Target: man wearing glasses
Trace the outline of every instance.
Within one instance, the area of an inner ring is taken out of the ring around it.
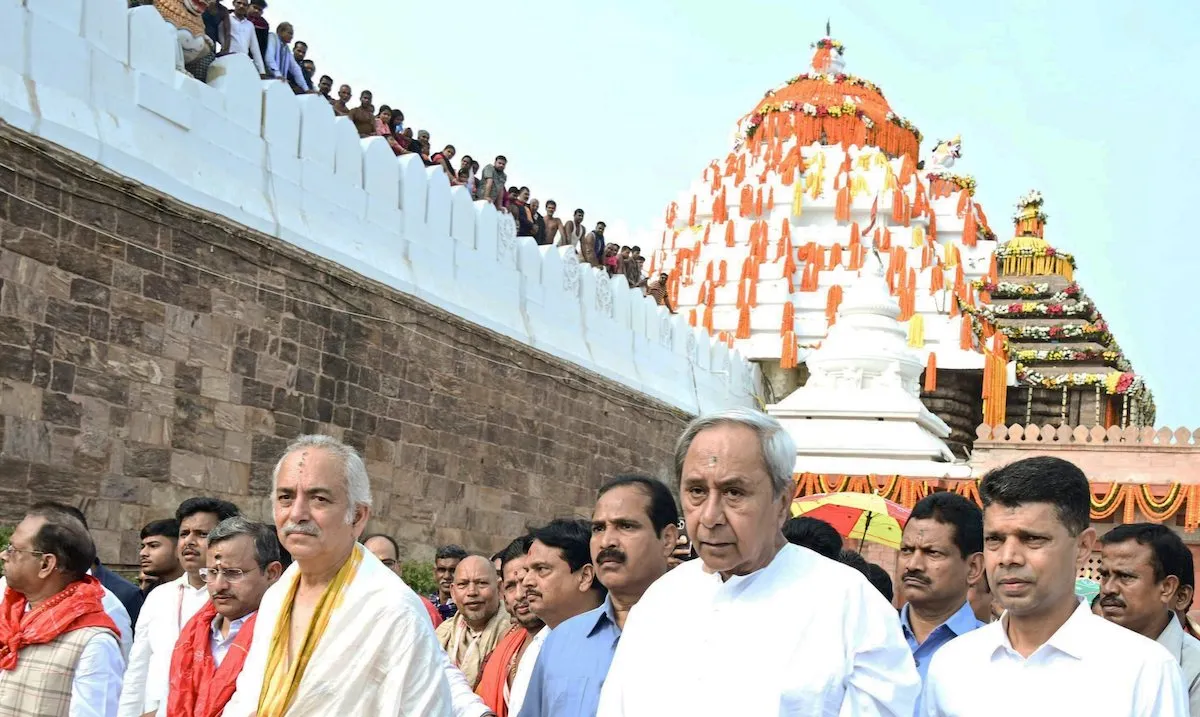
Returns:
[[[279,542],[272,527],[236,516],[222,521],[208,535],[207,566],[198,571],[212,599],[184,626],[171,658],[170,685],[167,700],[158,710],[158,715],[219,715],[233,693],[253,636],[255,618],[262,598],[268,588],[277,581],[284,569]]]

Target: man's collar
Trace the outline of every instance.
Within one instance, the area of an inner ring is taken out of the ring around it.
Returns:
[[[1156,641],[1164,647],[1178,660],[1182,652],[1183,644],[1184,640],[1188,637],[1174,612],[1170,612],[1169,614],[1167,625],[1157,637]]]
[[[602,628],[606,621],[612,625],[613,629],[620,630],[617,626],[615,615],[615,609],[612,603],[610,595],[606,595],[604,602],[598,607],[589,612],[595,617],[591,622],[587,635],[589,637],[596,635]]]
[[[1040,650],[1047,645],[1075,659],[1082,659],[1090,644],[1092,632],[1089,622],[1094,617],[1088,604],[1080,601],[1069,617],[1045,643],[1034,652]],[[1011,615],[1006,615],[999,625],[1003,647],[1013,651],[1012,645],[1007,633],[1007,620],[1011,619]]]
[[[930,631],[930,635],[940,627],[945,627],[952,632],[954,636],[959,636],[980,627],[982,623],[976,618],[969,602],[965,600],[963,605],[940,625],[936,626]],[[902,628],[906,635],[916,635],[911,627],[911,603],[907,603],[901,608],[900,617]]]

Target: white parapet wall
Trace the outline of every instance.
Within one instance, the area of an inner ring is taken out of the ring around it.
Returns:
[[[625,280],[579,264],[560,250],[517,237],[512,219],[484,202],[473,202],[464,187],[451,187],[440,168],[426,168],[417,156],[395,157],[383,138],[360,139],[349,119],[335,117],[323,97],[294,95],[283,82],[261,81],[247,57],[226,56],[212,64],[208,85],[176,70],[176,31],[150,6],[128,9],[126,0],[0,0],[0,118],[13,126],[85,156],[110,170],[181,200],[297,246],[494,331],[571,362],[694,415],[731,406],[754,406],[762,379],[754,364],[627,286]]]

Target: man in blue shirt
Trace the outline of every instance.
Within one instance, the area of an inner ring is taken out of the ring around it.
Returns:
[[[668,571],[668,562],[678,538],[678,512],[671,493],[663,482],[645,476],[628,475],[615,478],[600,489],[591,524],[590,554],[598,579],[608,591],[608,596],[599,607],[562,622],[547,637],[537,661],[518,717],[570,717],[596,715],[601,690],[629,612],[653,582]]]
[[[968,598],[969,585],[979,582],[983,569],[983,522],[981,509],[970,500],[951,492],[937,492],[926,497],[915,505],[903,531],[899,560],[901,574],[900,591],[906,602],[900,613],[902,628],[912,653],[923,683],[934,653],[951,640],[984,624],[977,619]],[[915,714],[920,715],[922,702],[918,699]]]

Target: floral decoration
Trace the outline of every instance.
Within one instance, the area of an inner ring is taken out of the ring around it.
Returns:
[[[979,291],[986,292],[994,299],[1018,299],[1045,298],[1052,302],[1063,302],[1069,299],[1079,298],[1081,294],[1079,286],[1073,282],[1060,291],[1051,293],[1051,284],[1041,282],[1026,284],[1020,284],[1012,282],[994,282],[976,279],[972,282],[972,286]]]
[[[1032,362],[1092,362],[1099,361],[1106,365],[1125,371],[1131,370],[1131,366],[1120,350],[1107,349],[1103,350],[1082,350],[1066,348],[1056,348],[1054,349],[1023,349],[1015,352],[1014,357],[1021,364]]]
[[[1043,205],[1044,199],[1040,191],[1032,189],[1019,199],[1016,207],[1020,209],[1027,207],[1039,207]]]
[[[789,86],[798,82],[806,81],[823,82],[830,85],[847,85],[863,89],[878,94],[882,99],[883,93],[880,87],[869,81],[859,77],[843,73],[803,73],[788,80],[774,89],[767,92],[765,96],[769,97]]]
[[[1076,372],[1054,375],[1047,375],[1019,364],[1016,371],[1017,379],[1022,383],[1042,388],[1082,387],[1099,385],[1106,394],[1120,394],[1141,392],[1144,388],[1144,380],[1130,371],[1115,371],[1100,373],[1090,373]]]
[[[1075,258],[1071,254],[1059,251],[1047,244],[1034,247],[1029,246],[1013,247],[1009,243],[997,248],[995,254],[998,260],[1014,257],[1055,257],[1068,262],[1073,269],[1077,268]]]
[[[845,49],[842,43],[829,37],[825,37],[810,45],[811,49],[829,49],[835,51],[840,55],[844,54]]]
[[[976,189],[977,183],[974,177],[970,175],[960,175],[949,172],[945,170],[936,170],[928,173],[925,177],[930,181],[943,181],[951,184],[973,196]]]
[[[1066,323],[1053,326],[1029,325],[1001,326],[997,329],[1011,339],[1035,341],[1086,340],[1106,345],[1111,342],[1112,338],[1108,331],[1107,325],[1102,319],[1092,323]]]
[[[1066,317],[1085,317],[1091,319],[1098,316],[1093,303],[1089,300],[1085,300],[1069,303],[1029,301],[986,306],[981,310],[989,320],[996,318],[1036,317],[1043,318]]]

